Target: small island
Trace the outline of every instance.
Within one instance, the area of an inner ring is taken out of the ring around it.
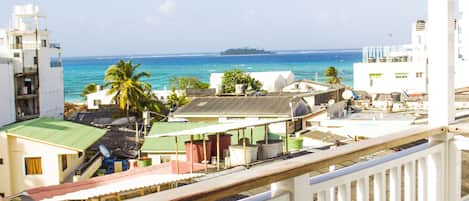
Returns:
[[[246,48],[236,48],[232,49],[229,49],[224,51],[219,54],[224,55],[247,55],[264,54],[275,54],[275,52],[263,50],[264,49]]]

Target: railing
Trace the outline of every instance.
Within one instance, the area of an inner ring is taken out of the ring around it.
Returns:
[[[91,158],[87,161],[83,163],[74,171],[73,182],[79,181],[85,179],[91,178],[96,171],[101,165],[102,163],[102,159],[103,159],[100,153],[97,153]]]
[[[375,47],[365,47],[362,49],[362,53],[363,63],[374,63],[381,62],[379,63],[390,62],[408,62],[412,61],[412,48],[405,46],[377,46]]]
[[[60,61],[51,61],[50,63],[50,67],[53,68],[62,67],[62,62]]]
[[[49,48],[61,49],[61,47],[60,43],[50,43],[49,46]]]
[[[448,128],[430,128],[425,126],[381,137],[339,147],[335,149],[319,152],[250,169],[245,171],[200,182],[140,198],[140,200],[215,200],[261,187],[270,185],[270,191],[244,199],[246,201],[283,200],[316,200],[320,201],[331,200],[347,201],[352,200],[362,201],[369,200],[370,193],[374,200],[401,200],[401,195],[407,200],[456,200],[461,200],[461,145],[462,140],[456,140],[453,133],[448,133]],[[423,139],[430,139],[430,142],[387,155],[383,157],[360,163],[325,174],[310,178],[309,173],[381,151],[413,143]],[[469,139],[462,143],[469,148]],[[369,188],[371,182],[373,187]]]

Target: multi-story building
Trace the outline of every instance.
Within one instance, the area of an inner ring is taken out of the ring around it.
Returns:
[[[427,38],[428,28],[431,24],[421,19],[412,25],[412,40],[411,44],[396,46],[363,47],[363,62],[354,64],[354,88],[357,90],[365,90],[372,94],[398,92],[405,92],[408,94],[426,94],[428,87],[428,55],[427,50],[428,42]],[[459,16],[455,23],[455,72],[454,79],[456,88],[460,88],[469,86],[469,79],[465,78],[469,72],[469,68],[466,67],[468,63],[469,52],[466,47],[469,47],[469,30],[464,28],[469,27],[469,4],[464,1],[459,1]]]
[[[46,18],[37,6],[29,5],[23,6],[15,6],[11,21],[11,27],[6,29],[0,29],[0,103],[0,126],[19,121],[40,117],[63,118],[64,104],[63,75],[60,45],[49,42],[49,32],[46,26]]]

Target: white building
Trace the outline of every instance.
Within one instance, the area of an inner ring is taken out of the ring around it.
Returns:
[[[272,72],[247,72],[251,77],[259,81],[263,84],[262,89],[271,92],[279,92],[288,84],[294,81],[295,77],[292,71],[276,71]],[[210,88],[215,88],[217,94],[222,93],[222,85],[223,73],[211,73],[210,78]]]
[[[420,20],[412,25],[412,43],[400,46],[374,47],[367,47],[363,48],[363,62],[354,64],[354,88],[357,90],[363,90],[372,93],[405,92],[409,94],[423,94],[427,93],[428,83],[428,56],[427,49],[428,43],[427,36],[429,23]],[[469,31],[463,27],[469,27],[469,19],[468,15],[469,9],[469,5],[463,1],[459,1],[459,18],[456,22],[455,41],[455,75],[454,79],[456,88],[469,86],[469,79],[465,78],[469,71],[468,64],[469,53],[465,47],[469,47]]]
[[[63,118],[64,102],[63,75],[60,46],[49,42],[49,33],[46,27],[45,17],[36,6],[30,5],[23,6],[15,6],[11,21],[11,27],[7,29],[0,29],[0,103],[0,126],[18,121],[39,117]]]
[[[108,105],[115,104],[114,98],[115,94],[109,94],[109,89],[105,89],[101,90],[98,86],[98,91],[87,95],[87,108],[90,109],[99,109],[100,104],[101,105]],[[165,104],[167,103],[172,92],[171,90],[164,89],[162,90],[154,90],[152,91],[157,98],[159,100],[163,103]],[[175,93],[179,96],[183,95],[185,93],[184,90],[176,90]]]
[[[332,85],[324,83],[312,81],[310,80],[299,80],[292,82],[285,86],[282,90],[282,92],[286,92],[305,93],[310,92],[325,91],[333,87]]]
[[[12,124],[5,127],[0,127],[0,198],[21,192],[27,189],[43,186],[54,185],[73,181],[76,168],[85,161],[85,151],[89,147],[105,134],[106,130],[96,128],[68,121],[45,118],[37,118]],[[102,161],[97,161],[99,165],[85,170],[88,174],[88,178],[98,169]]]

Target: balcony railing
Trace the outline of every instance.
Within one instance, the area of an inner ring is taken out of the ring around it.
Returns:
[[[412,60],[412,48],[411,48],[407,46],[377,46],[375,47],[364,47],[362,50],[363,63],[374,63],[381,62],[379,63],[390,62],[411,62]]]
[[[50,63],[50,67],[53,68],[57,68],[62,67],[62,62],[60,61],[51,61]]]
[[[49,48],[61,49],[61,47],[60,43],[50,43],[49,46]]]
[[[464,200],[461,196],[461,151],[469,148],[469,139],[462,136],[469,131],[460,129],[469,127],[467,124],[448,127],[431,128],[426,126],[419,127],[385,136],[343,146],[330,150],[322,151],[250,169],[245,171],[222,176],[140,198],[140,200],[216,200],[225,198],[229,196],[270,185],[270,191],[246,198],[243,201],[251,201],[280,200],[284,201],[315,200],[322,201],[336,200],[347,201],[352,200],[363,201],[368,200],[371,195],[375,201],[383,200],[401,200],[401,196],[408,200],[456,200]],[[423,144],[414,146],[387,155],[314,177],[310,177],[311,173],[348,161],[398,147],[408,147],[409,143],[423,140],[430,140]]]

